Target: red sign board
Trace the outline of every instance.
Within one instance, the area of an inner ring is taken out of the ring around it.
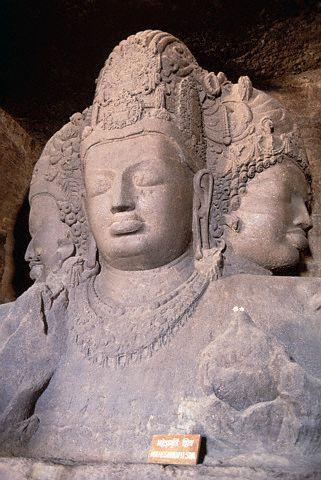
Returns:
[[[196,465],[198,461],[201,440],[201,436],[189,434],[184,435],[180,434],[172,435],[153,435],[151,447],[148,458],[148,463],[177,464]]]

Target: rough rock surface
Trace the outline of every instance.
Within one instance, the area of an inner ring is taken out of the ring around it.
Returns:
[[[34,0],[32,10],[27,2],[21,2],[17,5],[7,1],[3,14],[3,26],[2,33],[7,41],[7,48],[3,56],[3,107],[24,124],[27,130],[46,140],[65,123],[72,112],[82,110],[90,104],[95,87],[93,80],[98,74],[102,62],[120,40],[137,31],[156,28],[174,34],[188,46],[203,67],[215,72],[223,71],[234,82],[241,75],[249,75],[258,89],[266,80],[315,69],[321,67],[321,4],[315,0],[263,0],[253,1],[217,0],[191,1],[187,4],[181,0],[140,0],[80,1],[64,0],[53,4],[39,0]],[[24,72],[24,83],[20,81],[21,68]],[[13,28],[16,33],[14,40],[10,34]]]
[[[0,215],[0,301],[7,301],[15,298],[15,293],[12,287],[12,282],[14,271],[13,253],[14,245],[14,228],[19,210],[24,201],[25,196],[29,187],[30,180],[34,164],[41,150],[40,145],[9,115],[0,108],[0,138],[1,160]]]
[[[107,464],[65,465],[57,463],[44,462],[30,459],[10,459],[2,458],[0,461],[0,478],[3,480],[89,480],[142,480],[208,480],[212,479],[221,480],[271,480],[275,479],[284,480],[320,480],[320,473],[316,472],[307,475],[303,473],[290,471],[292,467],[288,466],[288,472],[283,474],[271,471],[269,472],[264,471],[259,468],[254,469],[246,467],[224,466],[208,467],[200,465],[194,467],[162,465],[132,464]]]

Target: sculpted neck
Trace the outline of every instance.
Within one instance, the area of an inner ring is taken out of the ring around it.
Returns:
[[[191,248],[181,256],[167,265],[153,269],[138,271],[125,271],[116,269],[101,261],[101,270],[95,281],[95,289],[101,300],[110,299],[118,303],[125,303],[128,305],[137,305],[150,302],[158,296],[166,294],[177,288],[188,279],[194,270],[194,258]]]

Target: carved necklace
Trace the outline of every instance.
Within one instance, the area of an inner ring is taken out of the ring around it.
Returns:
[[[157,297],[153,302],[137,307],[128,306],[116,303],[110,300],[102,302],[95,291],[94,284],[95,278],[91,278],[88,282],[79,286],[78,294],[70,307],[73,314],[72,331],[75,341],[86,358],[91,362],[101,366],[122,367],[145,358],[152,356],[155,351],[167,344],[170,339],[185,323],[192,314],[209,283],[208,278],[195,270],[188,279],[177,288],[169,293]]]

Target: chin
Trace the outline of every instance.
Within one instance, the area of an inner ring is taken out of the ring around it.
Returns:
[[[99,252],[101,253],[102,257],[106,259],[107,264],[115,268],[123,270],[137,270],[145,268],[141,266],[148,262],[148,260],[144,258],[147,251],[145,241],[142,234],[132,234],[130,235],[126,235],[109,237],[108,242],[106,240],[103,245],[98,245]]]
[[[288,246],[278,253],[280,254],[274,258],[270,259],[267,266],[270,270],[285,269],[289,267],[293,267],[299,263],[300,259],[300,253],[298,249],[292,246]]]
[[[276,270],[294,266],[300,262],[300,254],[298,249],[291,244],[285,241],[276,243],[270,241],[259,250],[258,251],[257,244],[252,244],[251,249],[248,245],[240,244],[231,244],[235,254],[248,259],[261,267],[271,270]]]
[[[132,234],[123,235],[115,236],[110,236],[101,249],[102,253],[109,258],[119,258],[130,257],[135,256],[140,254],[144,251],[146,251],[146,240],[143,234],[134,233]]]
[[[31,267],[29,275],[32,280],[39,281],[43,281],[45,276],[44,266],[42,265],[34,265],[36,266]]]
[[[126,239],[123,237],[118,237],[116,242],[113,240],[108,243],[108,248],[104,249],[99,249],[102,255],[106,260],[107,264],[119,270],[147,270],[157,268],[166,264],[173,260],[172,258],[168,258],[168,253],[170,249],[166,248],[164,252],[164,243],[166,246],[166,242],[160,244],[159,241],[155,242],[151,241],[151,239],[146,237],[146,235],[140,234],[135,237],[131,236]]]

